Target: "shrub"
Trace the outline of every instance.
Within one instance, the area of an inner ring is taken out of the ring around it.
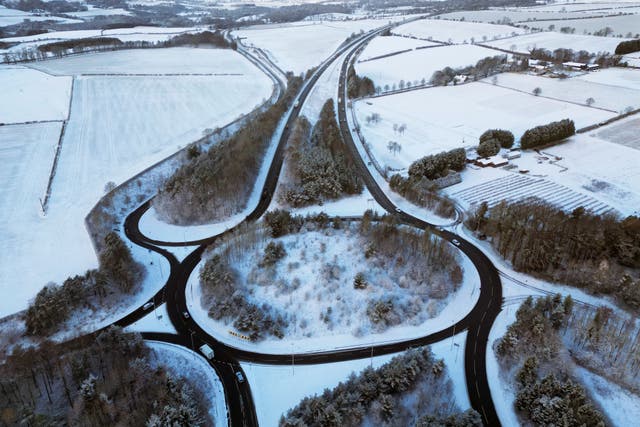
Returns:
[[[506,130],[498,129],[489,129],[482,134],[479,139],[480,143],[492,139],[499,141],[501,148],[511,148],[514,143],[514,136],[512,132]]]
[[[359,272],[355,276],[353,285],[355,289],[365,289],[368,285],[363,273]]]
[[[477,148],[477,152],[479,156],[484,157],[490,157],[495,155],[499,153],[500,149],[500,142],[495,139],[488,139],[481,142]]]
[[[260,266],[271,266],[277,263],[278,261],[286,256],[286,251],[282,242],[274,242],[272,241],[267,244],[264,251],[264,256]]]

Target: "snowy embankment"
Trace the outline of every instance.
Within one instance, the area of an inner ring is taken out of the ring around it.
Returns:
[[[150,308],[149,313],[139,320],[126,327],[124,330],[134,332],[149,332],[168,333],[177,334],[177,332],[170,320],[166,306],[166,302],[157,307]]]
[[[351,373],[357,373],[370,366],[377,369],[398,354],[387,355],[350,361],[315,365],[297,365],[294,357],[290,366],[275,366],[263,365],[245,362],[241,363],[242,368],[245,373],[250,384],[259,424],[267,426],[277,426],[281,416],[300,403],[304,397],[321,394],[326,388],[330,389],[347,380]],[[453,403],[462,410],[470,408],[466,386],[464,366],[464,348],[466,336],[466,331],[453,337],[430,346],[435,358],[444,360],[447,368],[447,373],[453,384]]]
[[[190,386],[199,389],[209,405],[209,414],[215,426],[224,426],[228,425],[228,415],[223,385],[215,371],[203,357],[197,353],[180,346],[156,341],[147,341],[146,344],[152,349],[152,353],[154,358],[153,363],[157,366],[165,366],[174,376],[186,378]]]
[[[277,266],[281,280],[274,276],[268,280],[272,285],[250,285],[251,301],[255,304],[267,303],[280,312],[287,313],[290,323],[284,333],[286,338],[280,339],[269,336],[259,342],[251,342],[231,334],[237,332],[231,324],[211,319],[208,315],[209,308],[201,306],[202,292],[200,274],[204,261],[191,273],[186,289],[187,305],[192,318],[213,336],[230,346],[265,353],[303,353],[351,348],[402,341],[427,335],[449,327],[462,318],[473,308],[479,296],[479,276],[470,260],[461,254],[461,266],[464,272],[462,284],[454,291],[449,290],[445,296],[426,297],[433,290],[411,289],[409,284],[397,285],[377,268],[367,267],[362,248],[353,237],[337,238],[351,235],[345,232],[333,237],[314,232],[304,234],[304,241],[297,235],[283,237],[288,255]],[[398,307],[419,304],[416,298],[427,299],[422,311],[410,318],[402,318],[402,323],[377,332],[368,320],[367,309],[369,303],[379,297],[393,297]],[[242,277],[249,275],[243,282],[261,282],[260,275],[249,271],[251,262],[257,262],[253,253],[248,260],[232,263]],[[366,290],[354,290],[353,279],[359,271],[365,271],[365,276],[371,283]],[[325,301],[328,293],[339,296],[332,303]],[[293,277],[292,285],[280,284],[285,277]],[[328,273],[330,277],[326,282],[321,278]],[[337,287],[331,291],[323,287]],[[296,259],[307,259],[305,264]]]
[[[517,139],[526,130],[535,126],[566,118],[573,118],[577,129],[615,117],[614,113],[519,92],[487,84],[477,82],[457,86],[437,87],[358,101],[354,103],[357,120],[364,138],[378,163],[396,170],[406,170],[412,162],[424,156],[461,147],[465,148],[477,145],[478,138],[486,129],[497,128],[511,130]],[[401,146],[401,150],[392,152],[388,149],[388,141],[397,141]],[[376,113],[380,116],[379,122],[367,124],[366,117]],[[401,133],[393,128],[406,124],[406,130]]]
[[[41,150],[41,159],[18,155],[13,163],[12,173],[16,194],[30,194],[29,202],[20,204],[28,211],[13,215],[1,230],[0,250],[13,256],[0,259],[0,284],[11,284],[20,277],[20,296],[0,305],[0,316],[23,309],[40,288],[49,281],[61,282],[67,277],[97,267],[97,260],[84,224],[85,216],[104,193],[105,184],[112,181],[118,183],[173,153],[183,146],[200,138],[205,130],[220,127],[249,111],[269,97],[272,87],[271,80],[238,53],[228,50],[178,48],[174,49],[135,50],[86,55],[41,63],[37,66],[61,73],[86,73],[106,70],[124,74],[139,70],[139,65],[158,73],[176,71],[176,57],[181,57],[182,72],[238,73],[238,76],[104,77],[77,77],[73,93],[73,100],[46,216],[40,217],[38,199],[46,189],[46,177],[39,192],[32,177],[36,168],[45,178],[51,167],[53,151]],[[3,127],[3,132],[15,132],[15,127]],[[22,135],[11,133],[13,139],[22,140]],[[15,152],[2,155],[16,156]],[[58,139],[52,135],[48,140]]]
[[[357,63],[355,67],[358,75],[368,77],[372,79],[376,87],[380,87],[384,91],[395,88],[400,88],[400,81],[416,86],[424,81],[428,85],[434,73],[447,67],[458,68],[475,65],[482,58],[505,55],[501,52],[474,45],[455,45],[453,46],[439,46],[431,48],[416,50],[392,56],[365,62]],[[413,39],[399,38],[413,43]]]
[[[518,34],[524,34],[526,30],[505,25],[497,25],[482,23],[460,22],[432,19],[426,19],[416,21],[402,25],[392,30],[393,34],[429,40],[439,41],[451,43],[470,43],[509,37]]]

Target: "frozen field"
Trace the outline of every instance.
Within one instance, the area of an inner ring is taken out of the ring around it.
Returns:
[[[0,239],[0,251],[14,254],[10,260],[3,259],[0,271],[0,283],[11,283],[15,277],[21,277],[21,295],[1,307],[0,316],[22,309],[41,287],[50,280],[61,281],[69,275],[81,273],[98,264],[84,226],[84,217],[104,193],[104,185],[110,181],[120,182],[174,152],[179,148],[201,137],[204,129],[222,126],[252,109],[271,95],[271,81],[257,69],[251,68],[239,54],[234,53],[236,60],[235,68],[247,70],[243,76],[117,77],[76,77],[73,102],[51,195],[47,217],[39,218],[37,213],[10,227],[16,240]],[[26,155],[18,167],[45,168],[47,173],[51,165],[50,159],[39,161]],[[226,49],[217,67],[212,60],[210,72],[226,72],[225,65],[229,63]],[[93,63],[98,69],[110,63],[112,55],[95,55],[86,58],[95,61],[102,56],[107,64]],[[44,192],[46,182],[39,186],[38,197]],[[135,69],[135,56],[130,56],[131,69]],[[207,54],[215,58],[215,50],[206,49]],[[115,52],[146,54],[152,51]],[[63,60],[55,62],[62,68]],[[193,71],[185,67],[184,72]]]
[[[367,19],[367,20],[320,22],[300,22],[284,25],[266,25],[251,27],[233,33],[234,36],[245,38],[242,43],[255,46],[264,50],[277,65],[285,71],[292,71],[297,74],[301,73],[319,64],[333,53],[346,38],[361,31],[368,31],[387,24],[390,19],[378,20]]]
[[[356,70],[359,75],[371,78],[376,86],[384,87],[386,85],[398,85],[401,80],[414,83],[424,79],[428,84],[434,72],[447,67],[458,68],[473,65],[479,60],[487,57],[501,55],[501,52],[474,45],[455,45],[453,46],[441,46],[432,48],[416,50],[397,55],[356,64]]]
[[[525,30],[505,25],[495,25],[483,23],[459,22],[444,20],[419,20],[398,27],[392,30],[392,33],[407,36],[416,37],[422,39],[431,39],[438,41],[457,43],[473,43],[472,38],[477,42],[497,39],[525,33]]]
[[[600,130],[596,131],[596,136],[607,141],[623,145],[640,150],[640,118],[633,116],[610,125]]]
[[[360,55],[359,60],[362,61],[397,52],[420,47],[433,46],[437,46],[440,44],[432,42],[391,35],[392,36],[379,36],[370,41],[365,49]]]
[[[466,11],[458,11],[439,15],[442,19],[457,20],[464,19],[466,21],[491,23],[506,22],[510,22],[514,23],[534,21],[544,19],[562,19],[579,17],[600,16],[607,14],[620,13],[616,11],[609,10],[605,11],[588,11],[582,12],[564,13],[557,11],[541,11],[536,8],[527,9],[526,7],[521,9],[515,9],[507,10],[497,9]],[[543,25],[542,21],[539,25]]]
[[[565,48],[577,51],[584,50],[592,53],[605,52],[613,53],[617,45],[624,39],[608,37],[602,37],[586,35],[568,34],[553,32],[538,32],[507,39],[494,41],[487,43],[487,44],[495,47],[521,53],[527,53],[536,48],[543,48],[552,51],[559,48]]]
[[[24,234],[33,231],[34,224],[39,224],[43,222],[40,212],[39,198],[43,196],[47,183],[61,129],[62,122],[26,125],[0,126],[0,133],[0,212],[0,249],[4,255],[0,257],[0,295],[12,297],[0,299],[0,318],[24,307],[27,300],[35,295],[36,291],[46,283],[47,279],[36,273],[39,269],[43,274],[48,268],[45,258],[40,260],[41,266],[34,265],[29,262],[31,249],[40,242],[36,233],[30,239],[26,240]],[[21,268],[16,268],[16,263],[20,264]],[[50,237],[55,240],[55,234]]]
[[[2,102],[0,102],[0,123],[20,123],[30,121],[53,120],[66,120],[69,108],[69,99],[71,92],[72,77],[56,77],[28,68],[16,66],[0,66],[0,93],[2,93]]]
[[[612,69],[605,69],[597,72],[566,79],[556,79],[525,74],[509,73],[503,73],[498,76],[497,86],[509,88],[530,93],[538,86],[541,90],[541,96],[560,99],[585,105],[588,98],[593,98],[593,107],[602,108],[615,112],[623,112],[627,107],[640,108],[640,70]],[[486,79],[482,81],[490,84],[492,79]]]
[[[611,118],[616,114],[587,107],[535,96],[483,83],[471,83],[459,86],[437,87],[371,99],[355,103],[356,115],[367,143],[371,146],[374,155],[382,166],[387,165],[395,169],[404,169],[420,157],[459,147],[475,146],[480,135],[489,128],[504,128],[512,131],[517,139],[529,128],[565,118],[572,118],[578,128]],[[401,151],[395,155],[386,148],[389,141],[397,141],[401,146]],[[377,112],[382,120],[375,124],[366,124],[366,117]],[[393,131],[393,124],[406,124],[406,131],[402,134]]]
[[[242,74],[245,78],[255,75],[255,67],[236,52],[230,49],[186,48],[177,47],[175,48],[159,49],[126,50],[82,55],[33,63],[33,67],[49,73],[61,75],[94,74],[229,74]]]
[[[467,207],[486,200],[491,205],[503,200],[518,200],[533,196],[541,198],[568,211],[580,206],[601,213],[613,208],[625,215],[638,214],[637,210],[640,205],[640,171],[637,166],[640,162],[640,151],[632,148],[605,141],[595,133],[575,135],[565,143],[544,149],[541,154],[530,151],[523,152],[522,157],[511,161],[516,167],[511,172],[504,169],[484,168],[468,168],[463,173],[463,183],[448,187],[445,191]],[[525,175],[517,173],[522,168],[530,171]],[[613,124],[603,129],[610,129]]]
[[[619,35],[628,37],[629,33],[633,37],[637,37],[640,33],[640,15],[635,14],[633,15],[615,16],[584,19],[568,20],[548,21],[528,24],[532,27],[537,27],[547,29],[550,25],[554,25],[557,32],[562,27],[568,27],[575,28],[575,34],[592,34],[609,26],[613,31],[612,35],[618,36]]]

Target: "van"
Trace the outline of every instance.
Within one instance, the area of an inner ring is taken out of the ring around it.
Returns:
[[[199,348],[201,353],[208,359],[210,360],[214,359],[214,352],[212,348],[209,345],[205,344]]]

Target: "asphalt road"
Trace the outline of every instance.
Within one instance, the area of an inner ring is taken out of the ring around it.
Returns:
[[[321,73],[335,60],[346,52],[350,52],[342,65],[340,77],[340,101],[338,105],[338,117],[342,135],[352,154],[359,174],[378,203],[402,222],[434,233],[451,242],[454,238],[459,242],[458,246],[473,262],[481,278],[479,299],[470,313],[452,326],[415,339],[394,343],[333,351],[298,354],[293,357],[289,354],[263,354],[234,348],[218,341],[201,328],[191,317],[182,313],[188,313],[185,290],[189,276],[200,261],[204,251],[223,235],[187,242],[165,242],[149,239],[140,232],[138,225],[140,217],[150,206],[148,201],[127,217],[125,224],[125,233],[131,241],[165,256],[170,263],[171,273],[164,288],[152,299],[157,305],[166,300],[169,317],[178,334],[144,334],[145,338],[173,342],[196,350],[205,342],[215,351],[215,360],[211,362],[223,381],[230,417],[229,424],[235,426],[257,426],[257,419],[248,382],[239,383],[234,373],[241,370],[238,361],[247,361],[268,364],[289,365],[294,359],[296,364],[315,364],[367,358],[373,356],[400,352],[409,348],[431,344],[443,340],[463,331],[468,331],[465,349],[465,369],[468,393],[472,407],[482,415],[485,425],[494,426],[500,425],[491,397],[487,379],[485,354],[489,331],[501,308],[502,300],[502,288],[497,270],[480,250],[459,236],[437,228],[431,224],[397,209],[376,183],[358,152],[347,125],[345,99],[345,80],[349,61],[363,44],[388,27],[386,26],[362,36],[345,45],[320,66],[313,76],[303,87],[297,98],[301,107]],[[263,192],[256,208],[244,220],[254,221],[260,218],[268,208],[275,190],[282,165],[286,143],[299,111],[299,107],[291,109],[269,170]],[[187,246],[198,245],[196,249],[180,263],[171,253],[158,246]],[[141,308],[115,323],[121,326],[129,325],[149,313]]]

